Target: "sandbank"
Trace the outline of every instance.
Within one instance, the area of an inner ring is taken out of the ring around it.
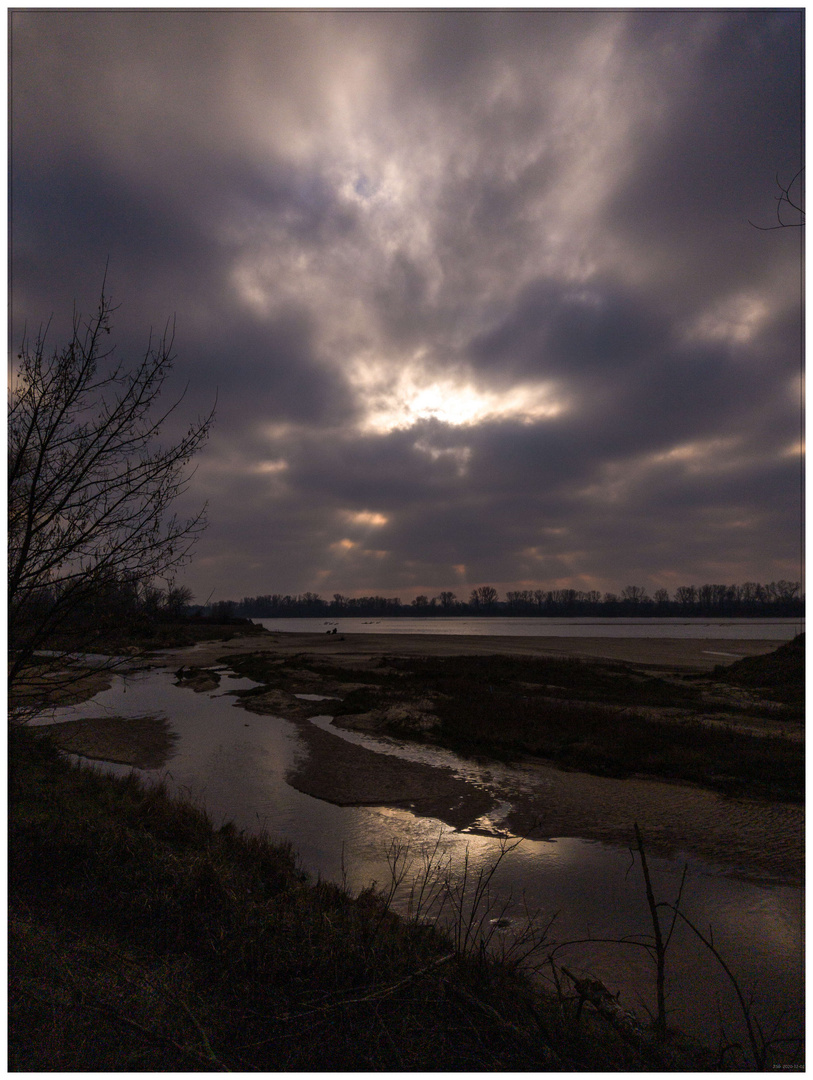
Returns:
[[[160,655],[167,665],[184,663],[205,666],[231,654],[251,652],[288,657],[302,652],[329,662],[333,659],[343,662],[379,659],[384,656],[442,656],[505,655],[599,659],[636,663],[664,670],[693,670],[710,672],[719,664],[727,665],[745,656],[761,655],[775,650],[782,642],[768,639],[696,638],[491,636],[412,634],[322,634],[276,631],[254,637],[241,637],[219,642],[208,641],[180,650],[168,650]]]

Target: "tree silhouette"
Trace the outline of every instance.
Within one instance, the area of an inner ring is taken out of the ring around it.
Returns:
[[[481,586],[472,590],[470,597],[470,605],[475,610],[481,611],[483,610],[488,611],[492,609],[498,598],[497,590],[490,586]]]
[[[183,436],[166,449],[155,444],[163,426],[184,396],[163,409],[155,409],[174,359],[169,328],[157,342],[150,337],[143,357],[130,369],[113,360],[114,347],[107,345],[113,307],[103,288],[97,311],[86,323],[75,313],[71,337],[65,345],[46,355],[47,326],[34,343],[23,341],[12,378],[8,415],[8,680],[12,707],[21,682],[30,675],[36,652],[46,649],[57,655],[36,658],[39,685],[48,685],[48,677],[63,669],[70,653],[92,651],[107,630],[103,616],[117,597],[148,593],[157,578],[170,582],[205,524],[205,508],[189,520],[179,520],[170,508],[186,486],[186,466],[207,437],[214,412],[190,425]]]

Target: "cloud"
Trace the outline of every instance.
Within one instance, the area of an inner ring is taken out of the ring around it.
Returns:
[[[790,10],[198,11],[64,9],[11,13],[12,335],[54,313],[55,335],[69,323],[73,303],[91,309],[107,262],[121,352],[140,353],[150,329],[176,319],[177,388],[189,384],[185,405],[203,411],[218,394],[218,421],[185,500],[208,500],[211,524],[187,576],[198,597],[313,590],[394,595],[472,586],[621,588],[629,578],[650,585],[718,577],[793,577],[799,531],[798,436],[801,347],[799,231],[760,233],[747,223],[773,218],[774,176],[792,177],[801,158],[801,14]]]

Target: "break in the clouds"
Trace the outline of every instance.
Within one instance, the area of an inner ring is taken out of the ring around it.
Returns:
[[[800,577],[801,229],[757,231],[775,222],[776,175],[788,182],[801,166],[803,10],[225,11],[31,10],[11,12],[11,288],[13,340],[54,313],[53,335],[78,307],[94,305],[107,261],[121,357],[140,353],[150,330],[175,317],[178,387],[188,383],[187,409],[204,411],[218,393],[217,423],[187,494],[190,507],[208,499],[210,526],[185,577],[200,600],[277,592],[412,595],[475,587],[620,589]]]

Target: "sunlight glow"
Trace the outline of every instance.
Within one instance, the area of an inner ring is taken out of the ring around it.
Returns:
[[[342,512],[345,519],[352,524],[368,527],[381,527],[387,524],[389,520],[386,516],[380,513],[365,511],[356,512],[347,510]]]
[[[351,372],[351,380],[367,404],[367,414],[362,423],[362,430],[383,435],[396,430],[405,430],[420,422],[432,419],[451,426],[469,426],[496,420],[514,420],[526,424],[560,415],[565,409],[565,402],[555,395],[552,383],[524,384],[503,391],[479,388],[466,375],[437,379],[419,363],[408,367],[393,379],[391,369],[369,362],[359,362]]]
[[[271,460],[259,463],[254,466],[251,471],[260,474],[275,474],[287,470],[289,466],[285,460],[280,459],[278,460]]]

